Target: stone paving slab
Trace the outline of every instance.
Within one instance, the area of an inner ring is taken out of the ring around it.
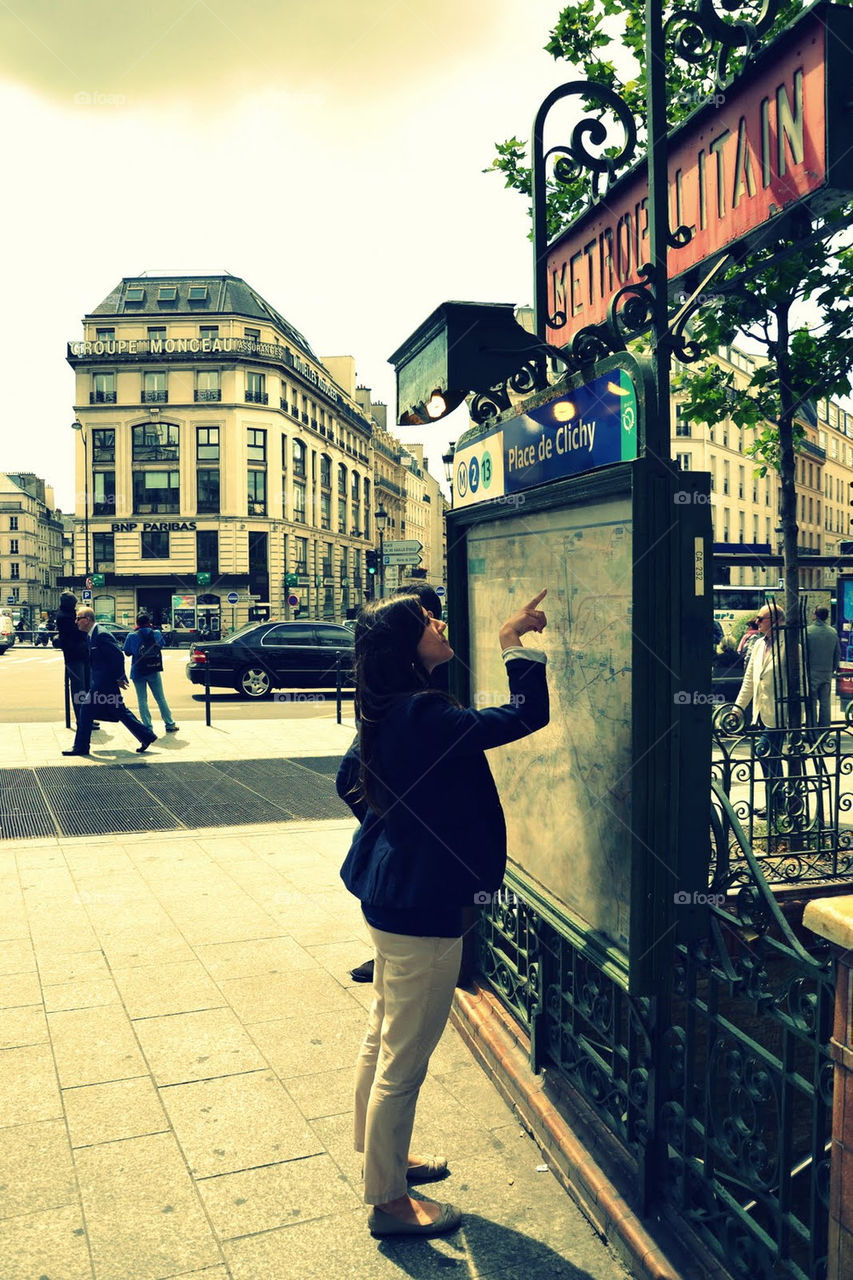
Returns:
[[[364,1029],[371,989],[351,981],[348,970],[369,955],[365,925],[337,873],[352,830],[351,822],[331,822],[11,843],[0,852],[1,891],[15,921],[13,936],[0,937],[0,1135],[0,1274],[3,1280],[276,1280],[288,1277],[359,1280],[457,1275],[461,1280],[622,1280],[624,1271],[542,1164],[542,1158],[451,1027],[441,1039],[422,1093],[415,1135],[421,1149],[447,1151],[454,1171],[446,1183],[423,1191],[459,1203],[467,1215],[460,1231],[435,1241],[376,1242],[366,1229],[360,1179],[361,1158],[352,1148],[353,1063]]]

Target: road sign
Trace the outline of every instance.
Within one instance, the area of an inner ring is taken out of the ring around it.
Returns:
[[[81,599],[84,601],[92,601],[92,589],[83,589],[81,593]]]
[[[211,573],[206,571],[196,573],[197,586],[209,586],[211,582]]]
[[[14,605],[16,602],[16,598],[13,596],[7,596],[7,605]]]
[[[435,588],[435,594],[442,598],[446,593],[445,589],[443,586],[439,586]]]
[[[285,586],[289,588],[299,585],[299,579],[297,574],[293,573],[285,573]]]
[[[404,554],[412,553],[416,555],[423,550],[423,544],[417,540],[412,539],[408,540],[384,540],[383,551],[385,555]]]
[[[418,565],[421,563],[421,556],[416,552],[407,552],[397,553],[383,554],[383,562],[386,567]]]
[[[237,592],[232,591],[228,593],[226,599],[228,603],[233,605],[238,603],[239,597]]]
[[[91,582],[93,587],[102,588],[105,586],[105,575],[100,573],[93,573],[91,576]]]
[[[91,576],[87,576],[85,582],[85,587],[90,590],[92,589],[93,585],[93,580]]]
[[[299,598],[295,595],[292,594],[288,596],[288,604],[291,606],[299,606]]]

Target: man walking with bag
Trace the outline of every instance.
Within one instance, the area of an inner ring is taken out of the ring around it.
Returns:
[[[161,632],[152,628],[150,616],[143,612],[137,616],[136,631],[128,634],[124,647],[124,653],[132,658],[130,675],[136,691],[141,719],[146,728],[152,730],[152,720],[148,703],[148,690],[152,692],[163,718],[166,732],[172,733],[178,730],[165,696],[162,681],[163,661],[161,652],[164,642]]]
[[[91,662],[90,689],[81,703],[73,748],[62,752],[63,756],[89,756],[91,733],[96,712],[101,720],[123,723],[140,743],[139,752],[144,752],[156,738],[155,734],[138,720],[122,701],[121,690],[127,687],[122,652],[113,636],[97,626],[93,609],[86,607],[77,609],[76,624],[81,633],[88,637]]]

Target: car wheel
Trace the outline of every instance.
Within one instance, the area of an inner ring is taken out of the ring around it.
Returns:
[[[262,666],[251,666],[243,669],[238,678],[237,685],[238,691],[250,698],[259,699],[267,696],[271,693],[272,684],[269,672]]]

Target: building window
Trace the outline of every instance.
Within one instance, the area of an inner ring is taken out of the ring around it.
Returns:
[[[165,403],[169,400],[166,388],[166,371],[152,371],[143,373],[142,403]]]
[[[321,518],[320,527],[327,530],[331,529],[331,498],[329,493],[322,492],[320,496],[320,510]]]
[[[244,336],[247,340],[256,342],[260,341],[260,329],[255,328],[244,327]]]
[[[196,544],[197,572],[208,572],[212,574],[218,574],[218,531],[196,531]]]
[[[115,429],[93,429],[91,434],[92,444],[92,459],[93,463],[104,462],[115,462]]]
[[[135,470],[133,474],[133,501],[135,514],[177,513],[180,509],[179,474],[178,470]]]
[[[132,437],[133,441],[133,461],[179,461],[179,427],[174,424],[150,422],[133,427]]]
[[[111,327],[112,328],[96,328],[96,341],[105,343],[114,341],[115,337],[115,329]]]
[[[196,457],[197,461],[218,462],[220,458],[219,445],[219,427],[197,427],[196,431],[197,441]]]
[[[19,562],[15,561],[10,562],[10,577],[12,580],[16,580],[20,578],[20,567]]]
[[[249,463],[266,464],[266,429],[254,429],[250,428],[247,432],[247,459]]]
[[[682,471],[687,471],[691,469],[691,455],[688,453],[676,453],[675,458],[679,466]]]
[[[265,388],[265,375],[260,373],[248,372],[246,375],[246,384],[245,399],[247,403],[268,404],[268,395]]]
[[[143,532],[141,536],[141,559],[169,559],[169,531],[156,530]]]
[[[93,475],[93,515],[115,515],[115,471],[96,471]]]
[[[347,533],[347,507],[346,498],[338,498],[338,531],[341,533]]]
[[[115,376],[112,372],[109,373],[97,373],[93,375],[93,389],[90,393],[90,403],[116,403]]]
[[[331,458],[323,453],[320,457],[320,482],[322,488],[331,489]]]
[[[306,476],[306,448],[304,443],[299,440],[294,440],[293,445],[293,467],[294,475],[303,478]]]
[[[220,370],[198,370],[196,378],[196,387],[194,393],[194,402],[221,402]]]
[[[307,538],[301,537],[295,537],[296,553],[296,557],[295,572],[299,575],[307,575],[308,571],[308,542]]]
[[[684,416],[684,412],[682,407],[677,405],[675,410],[676,416],[675,435],[681,437],[690,437],[692,433],[691,423]]]
[[[293,522],[306,523],[306,493],[305,484],[295,483],[293,487]]]
[[[158,353],[162,350],[162,344],[166,341],[167,331],[165,326],[149,326],[147,332],[149,347],[149,354]]]
[[[18,530],[19,526],[18,521],[18,516],[10,516],[10,521],[9,525],[10,531],[14,531]]]
[[[218,514],[220,510],[220,472],[218,468],[198,468],[197,473],[197,513],[202,514]]]
[[[347,492],[347,467],[343,464],[339,464],[338,471],[338,493],[345,497]]]
[[[93,570],[98,571],[112,569],[114,565],[114,535],[110,533],[104,533],[94,532],[92,538]]]
[[[11,554],[19,554],[19,539],[14,538],[10,539],[9,552]]]
[[[202,342],[207,341],[211,343],[219,339],[219,325],[199,325],[199,336]]]
[[[281,449],[281,464],[283,472],[288,470],[288,439],[286,435],[282,435],[281,442],[282,440]]]
[[[266,515],[266,472],[262,470],[256,470],[250,469],[247,474],[248,500],[248,515]]]

